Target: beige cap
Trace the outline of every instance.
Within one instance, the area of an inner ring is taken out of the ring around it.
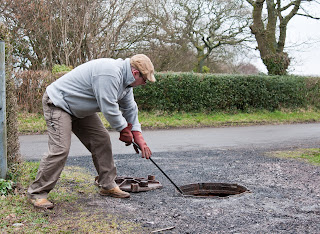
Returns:
[[[155,82],[156,80],[154,76],[154,67],[150,59],[146,55],[142,54],[139,54],[135,55],[130,58],[130,62],[131,66],[132,66],[138,70],[139,70],[143,77],[147,79],[151,82]]]

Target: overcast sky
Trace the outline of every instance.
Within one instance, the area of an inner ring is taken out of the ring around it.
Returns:
[[[300,16],[294,16],[289,22],[288,27],[286,44],[288,53],[291,58],[291,65],[289,68],[289,74],[320,76],[320,20],[316,20]],[[320,17],[320,4],[313,4],[311,9],[315,16]],[[262,72],[267,72],[263,64],[259,58],[254,63]]]

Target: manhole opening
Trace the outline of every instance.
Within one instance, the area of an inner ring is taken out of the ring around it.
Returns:
[[[241,194],[245,192],[249,192],[249,190],[243,186],[237,184],[219,183],[195,183],[197,184],[192,184],[180,186],[181,191],[182,190],[183,194],[187,196],[204,197],[227,197]]]

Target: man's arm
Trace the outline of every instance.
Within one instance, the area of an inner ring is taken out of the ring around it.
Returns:
[[[134,99],[133,91],[132,87],[128,92],[122,99],[118,101],[119,106],[123,116],[126,120],[127,122],[132,124],[132,131],[138,131],[142,132],[141,129],[141,124],[139,123],[138,114],[138,108],[136,103]]]
[[[139,146],[141,150],[142,157],[148,159],[152,154],[151,150],[150,149],[147,145],[142,135],[141,126],[138,119],[138,108],[136,103],[134,99],[132,88],[123,99],[119,101],[120,108],[122,112],[128,123],[132,123],[132,132],[134,140]],[[140,152],[136,149],[135,149],[138,154]]]
[[[113,128],[119,132],[128,126],[126,119],[122,115],[121,111],[120,111],[118,102],[117,98],[119,87],[119,80],[115,77],[111,76],[107,77],[105,76],[95,77],[93,87],[94,91],[97,101],[99,107],[104,116],[111,126]]]

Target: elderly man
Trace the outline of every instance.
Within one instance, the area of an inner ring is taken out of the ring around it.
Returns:
[[[53,208],[54,204],[47,200],[48,193],[53,189],[63,169],[70,149],[71,139],[71,133],[74,133],[91,153],[98,175],[96,181],[100,186],[100,195],[121,198],[129,198],[130,194],[120,189],[115,182],[116,173],[109,134],[96,113],[101,111],[112,128],[120,132],[119,140],[124,142],[129,146],[133,140],[141,147],[142,157],[148,159],[152,154],[141,133],[141,126],[138,119],[138,110],[133,93],[133,87],[146,84],[147,81],[155,82],[154,67],[150,59],[146,55],[138,54],[124,60],[103,58],[90,61],[77,67],[48,86],[42,100],[45,119],[48,127],[48,153],[42,158],[36,178],[28,189],[28,196],[30,201],[35,207],[44,208]]]

